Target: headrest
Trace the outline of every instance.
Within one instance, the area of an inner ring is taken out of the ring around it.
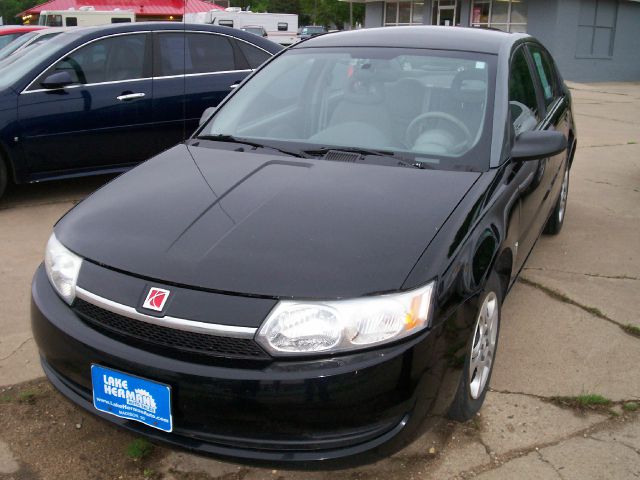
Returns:
[[[465,102],[475,102],[479,103],[486,100],[487,82],[487,74],[486,70],[473,68],[474,69],[465,69],[456,74],[451,85],[451,90],[458,100]]]

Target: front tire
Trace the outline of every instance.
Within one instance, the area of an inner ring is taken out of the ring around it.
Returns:
[[[569,167],[567,163],[564,174],[563,181],[560,193],[552,213],[545,226],[543,233],[550,235],[556,235],[561,231],[565,216],[568,196],[569,180]]]
[[[488,390],[494,364],[500,326],[502,299],[502,286],[498,275],[494,272],[490,276],[480,297],[480,301],[473,330],[464,364],[463,371],[456,395],[449,411],[449,418],[463,422],[472,419],[480,409],[483,403]]]

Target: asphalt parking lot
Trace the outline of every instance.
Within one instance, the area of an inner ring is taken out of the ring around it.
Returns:
[[[640,344],[640,149],[640,84],[571,84],[578,124],[578,148],[572,172],[566,226],[558,237],[542,237],[504,306],[503,322],[491,392],[477,419],[462,425],[434,417],[434,427],[402,451],[375,464],[343,471],[289,471],[247,467],[150,446],[70,405],[43,380],[29,324],[30,280],[41,259],[53,223],[78,201],[110,179],[102,177],[11,188],[0,204],[0,447],[0,479],[116,478],[199,479],[436,479],[459,478],[506,479],[640,479]]]

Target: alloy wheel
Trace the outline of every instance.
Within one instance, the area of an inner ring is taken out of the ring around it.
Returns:
[[[473,399],[476,399],[482,395],[488,380],[493,364],[497,340],[499,319],[499,305],[497,296],[494,292],[490,292],[486,295],[479,312],[474,331],[468,373],[470,394]]]
[[[559,210],[558,211],[558,217],[559,223],[562,223],[564,217],[568,195],[569,172],[567,168],[565,170],[562,187],[561,189]]]

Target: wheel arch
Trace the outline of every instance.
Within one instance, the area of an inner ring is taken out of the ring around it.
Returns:
[[[17,184],[16,172],[13,163],[6,147],[3,142],[0,141],[0,162],[3,162],[7,170],[8,179]]]

